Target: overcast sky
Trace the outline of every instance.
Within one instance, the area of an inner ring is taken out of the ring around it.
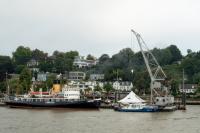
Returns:
[[[137,51],[139,46],[136,42],[136,38],[131,34],[130,29],[132,28],[141,34],[143,38],[146,42],[149,48],[155,48],[153,47],[164,48],[171,44],[177,45],[181,50],[183,54],[186,54],[187,49],[191,49],[194,51],[200,51],[200,0],[0,0],[0,55],[11,55],[14,50],[20,45],[28,46],[32,49],[38,48],[50,54],[55,50],[64,51],[77,50],[82,55],[92,54],[98,57],[104,53],[111,55],[116,53],[123,48],[130,47]]]

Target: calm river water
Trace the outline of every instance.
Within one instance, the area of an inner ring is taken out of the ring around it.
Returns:
[[[187,106],[187,111],[164,112],[156,113],[130,113],[116,112],[112,110],[108,109],[92,110],[82,110],[60,109],[16,109],[4,107],[0,107],[0,133],[161,133],[200,133],[200,106]]]

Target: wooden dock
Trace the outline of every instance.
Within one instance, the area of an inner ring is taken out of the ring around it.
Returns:
[[[0,106],[6,106],[6,104],[4,102],[4,98],[0,98]]]
[[[186,103],[186,105],[200,105],[200,101],[187,100]],[[175,104],[179,105],[180,103],[181,105],[181,101],[175,101]]]

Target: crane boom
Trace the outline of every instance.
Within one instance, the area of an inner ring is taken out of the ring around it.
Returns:
[[[132,29],[131,31],[133,32],[137,39],[142,55],[144,59],[145,63],[146,66],[152,82],[153,81],[165,80],[166,76],[167,77],[162,68],[159,64],[158,62],[152,53],[149,49],[146,44],[142,38],[139,33],[136,32]],[[153,71],[154,70],[156,71]]]
[[[142,48],[142,41],[141,43],[142,39],[141,41],[141,36],[136,32],[133,30],[131,30],[135,35],[137,39],[141,52],[145,62],[145,64],[149,73],[151,80],[152,82],[154,79],[151,69],[149,65],[149,63],[146,57]]]
[[[160,96],[156,98],[161,98],[160,95],[156,89],[159,88],[161,89],[161,85],[160,81],[161,81],[165,80],[167,76],[166,75],[162,68],[159,64],[158,62],[152,53],[147,46],[145,42],[142,38],[140,34],[136,32],[132,29],[131,28],[131,32],[136,36],[141,52],[144,59],[145,64],[149,74],[151,81],[150,85],[151,91],[151,96],[150,101],[152,105],[153,103],[153,101],[154,95],[158,96]],[[168,91],[166,88],[166,93],[169,93],[168,92]],[[167,94],[165,96],[167,97]]]

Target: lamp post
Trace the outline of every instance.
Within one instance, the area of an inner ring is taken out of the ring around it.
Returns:
[[[131,71],[132,75],[134,71],[132,68]]]
[[[133,80],[134,82],[134,69],[131,69],[132,77],[132,83],[134,87]]]

